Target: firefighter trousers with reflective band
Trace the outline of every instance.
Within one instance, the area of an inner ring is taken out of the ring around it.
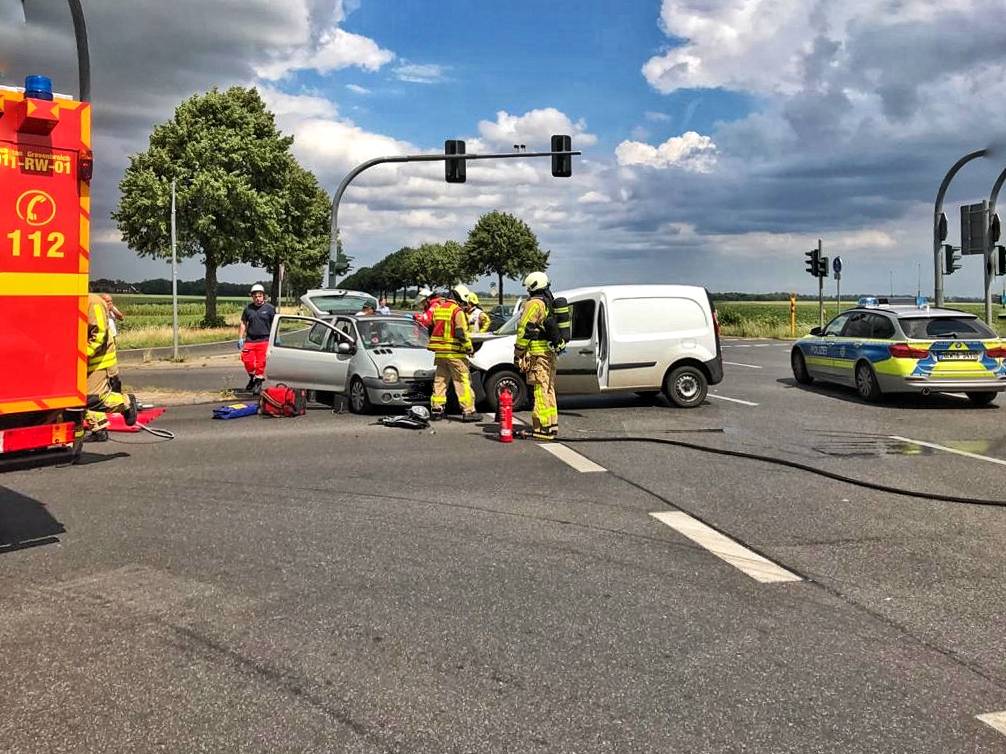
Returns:
[[[107,418],[106,413],[125,413],[128,406],[128,399],[122,393],[114,391],[110,383],[110,369],[95,369],[89,373],[87,385],[87,410],[85,416],[90,429],[94,430],[103,429],[107,424]]]
[[[463,414],[469,414],[474,412],[474,397],[467,358],[455,356],[451,357],[438,355],[434,358],[436,367],[431,405],[431,409],[435,412],[444,412],[447,402],[448,384],[453,383]]]
[[[532,430],[538,432],[555,433],[558,428],[558,415],[555,388],[556,376],[556,354],[551,351],[544,353],[534,353],[528,354],[528,361],[527,382],[533,388],[534,406],[532,412]]]

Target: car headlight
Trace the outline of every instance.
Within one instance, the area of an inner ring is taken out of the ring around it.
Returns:
[[[399,371],[394,367],[389,366],[384,369],[382,374],[382,378],[385,383],[395,383],[399,381]]]

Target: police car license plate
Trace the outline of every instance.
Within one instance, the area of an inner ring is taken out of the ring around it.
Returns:
[[[981,354],[977,351],[953,351],[951,352],[944,352],[937,355],[940,361],[963,361],[978,360]]]

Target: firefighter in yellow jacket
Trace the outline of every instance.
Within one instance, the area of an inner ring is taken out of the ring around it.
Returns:
[[[558,414],[555,390],[556,372],[556,354],[549,331],[548,322],[553,315],[553,297],[549,287],[549,280],[545,272],[533,272],[526,276],[523,282],[529,297],[524,304],[518,326],[514,357],[514,362],[525,375],[528,385],[532,387],[534,403],[532,414],[532,438],[546,441],[555,439],[558,433]]]
[[[106,412],[124,414],[126,425],[136,424],[137,408],[135,397],[131,394],[127,396],[112,389],[110,378],[113,374],[117,375],[117,357],[114,340],[109,329],[109,314],[107,305],[99,295],[90,294],[88,302],[87,379],[87,423],[92,432],[100,432],[108,426]]]
[[[474,351],[468,330],[468,317],[461,305],[467,300],[469,291],[464,285],[458,285],[451,290],[451,298],[438,298],[429,310],[430,328],[429,350],[434,352],[436,370],[431,405],[432,419],[437,420],[444,417],[447,402],[448,384],[452,382],[462,410],[462,422],[478,421],[481,417],[475,413],[474,400],[467,357]]]

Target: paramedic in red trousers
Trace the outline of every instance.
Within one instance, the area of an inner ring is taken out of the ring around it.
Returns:
[[[256,284],[251,287],[251,301],[243,311],[240,322],[238,343],[243,364],[249,376],[249,380],[246,389],[257,395],[261,392],[265,371],[266,355],[272,324],[276,314],[275,308],[265,300],[264,286]]]

